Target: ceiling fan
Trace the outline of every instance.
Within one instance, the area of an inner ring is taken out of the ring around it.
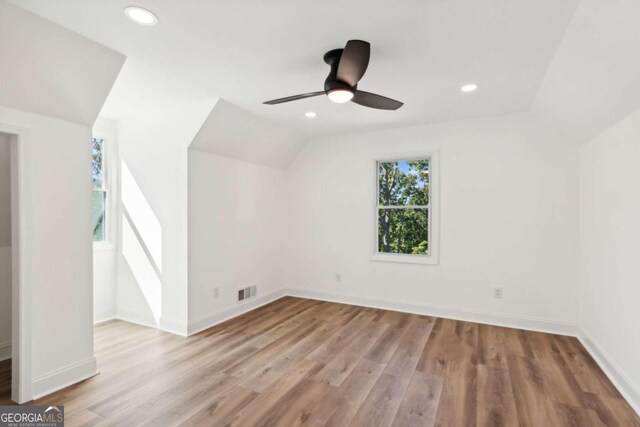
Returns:
[[[326,94],[331,101],[338,103],[344,103],[351,101],[367,107],[386,110],[396,110],[403,106],[403,103],[386,97],[357,89],[357,84],[363,76],[368,66],[370,55],[370,45],[367,41],[355,40],[349,40],[344,49],[335,49],[328,52],[324,55],[324,62],[330,66],[331,70],[325,82],[323,91],[313,92],[281,98],[264,102],[264,104],[273,105],[322,95]]]

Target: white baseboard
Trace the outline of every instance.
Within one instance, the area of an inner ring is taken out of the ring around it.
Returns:
[[[302,289],[288,288],[287,295],[299,297],[369,307],[439,317],[520,329],[557,334],[575,336],[577,331],[577,325],[573,323],[531,317],[508,315],[497,313],[459,309],[454,307],[439,306],[394,299],[365,297],[348,294],[334,293]]]
[[[463,310],[451,307],[431,305],[393,299],[383,299],[302,289],[289,288],[278,290],[234,306],[191,320],[185,330],[184,323],[165,317],[161,317],[159,325],[151,315],[144,314],[131,310],[119,308],[115,317],[122,320],[164,330],[181,336],[192,335],[278,299],[285,295],[327,301],[412,313],[522,329],[558,334],[575,336],[577,331],[577,325],[573,323],[521,316],[511,316],[497,313]]]
[[[279,290],[271,292],[253,299],[248,300],[233,307],[225,309],[202,316],[189,322],[188,329],[188,335],[192,335],[216,325],[225,321],[272,302],[286,295],[285,289],[279,289]]]
[[[0,361],[2,361],[8,359],[12,357],[12,349],[11,342],[3,342],[5,343],[0,343]]]
[[[89,378],[98,374],[95,356],[88,359],[62,368],[35,378],[32,383],[32,398],[35,400],[59,390]]]
[[[113,309],[109,309],[99,310],[94,311],[94,324],[97,324],[105,322],[116,318],[116,311],[114,307]]]
[[[134,309],[119,307],[116,312],[114,318],[137,324],[162,330],[176,335],[187,336],[187,323],[180,320],[166,316],[161,316],[158,322],[151,314],[146,313],[142,313]]]
[[[597,340],[596,340],[587,332],[581,328],[578,333],[578,338],[582,344],[614,385],[636,412],[640,416],[640,386],[634,383],[626,373],[613,359]]]
[[[188,335],[188,327],[187,323],[179,319],[172,318],[167,316],[160,316],[160,323],[159,327],[161,330],[185,337]]]
[[[115,318],[126,321],[132,323],[155,328],[159,328],[159,326],[155,319],[152,315],[146,313],[142,313],[134,309],[124,308],[119,307],[116,312]]]

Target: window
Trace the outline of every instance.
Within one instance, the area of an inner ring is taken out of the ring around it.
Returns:
[[[106,235],[107,192],[108,190],[107,186],[105,162],[105,153],[104,140],[100,138],[92,138],[92,176],[93,190],[92,199],[93,203],[92,210],[93,241],[97,242],[106,241]]]
[[[434,211],[432,207],[434,197],[433,184],[435,159],[434,155],[402,160],[385,160],[376,162],[377,195],[376,208],[376,250],[372,260],[427,263],[437,263],[435,255],[435,229],[433,225]]]

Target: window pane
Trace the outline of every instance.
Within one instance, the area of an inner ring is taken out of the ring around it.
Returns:
[[[93,241],[101,241],[105,240],[105,212],[106,196],[106,192],[102,191],[93,191],[92,198],[93,202],[92,213],[93,237]]]
[[[429,159],[419,160],[384,162],[378,162],[378,196],[379,204],[389,206],[418,205],[422,206],[428,204],[429,194]]]
[[[385,253],[412,254],[417,254],[428,255],[429,251],[428,238],[428,209],[390,209],[378,209],[378,252]]]
[[[103,159],[104,151],[103,140],[98,138],[92,138],[92,180],[94,189],[104,189],[104,168]]]

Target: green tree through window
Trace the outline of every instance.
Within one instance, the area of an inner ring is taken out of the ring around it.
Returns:
[[[101,241],[105,240],[105,224],[106,202],[106,195],[107,191],[105,183],[104,150],[104,143],[103,139],[97,138],[92,138],[92,181],[93,185],[92,202],[92,215],[93,237],[93,241]]]
[[[416,160],[405,160],[378,162],[378,203],[377,207],[378,225],[378,235],[377,250],[381,253],[429,255],[429,194],[430,190],[429,167],[429,159],[418,159]]]

